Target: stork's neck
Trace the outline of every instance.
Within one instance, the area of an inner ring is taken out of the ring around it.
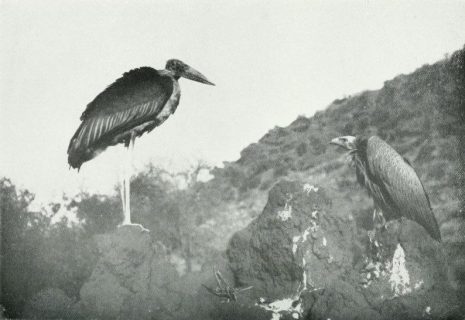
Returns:
[[[159,73],[162,75],[166,75],[171,77],[175,79],[175,80],[179,80],[180,76],[180,75],[171,70],[163,69],[164,70],[159,70]]]

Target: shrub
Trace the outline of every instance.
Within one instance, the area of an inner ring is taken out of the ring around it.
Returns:
[[[305,155],[303,154],[307,153],[307,143],[303,142],[301,142],[296,149],[296,152],[299,157]]]

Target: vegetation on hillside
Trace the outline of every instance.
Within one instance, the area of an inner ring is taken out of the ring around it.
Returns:
[[[251,144],[243,150],[238,161],[226,163],[224,168],[213,170],[215,177],[208,184],[231,191],[224,193],[236,196],[236,201],[262,203],[269,189],[280,179],[289,178],[325,188],[326,192],[333,200],[333,208],[348,215],[352,215],[363,228],[370,229],[373,205],[366,192],[357,184],[353,168],[348,165],[344,154],[329,145],[329,140],[342,135],[377,135],[384,139],[411,162],[422,180],[431,201],[432,207],[439,224],[449,265],[451,278],[456,286],[465,288],[462,271],[465,256],[465,48],[432,65],[425,65],[408,75],[400,75],[386,82],[380,90],[366,91],[353,96],[335,100],[323,111],[318,112],[311,118],[300,116],[287,127],[277,127],[271,130],[256,143]],[[249,213],[253,218],[259,212],[249,209]]]
[[[229,186],[238,190],[238,199],[246,198],[255,190],[267,191],[279,178],[298,175],[304,179],[313,179],[321,173],[325,173],[325,179],[319,182],[335,188],[344,193],[345,180],[352,181],[350,168],[339,170],[343,165],[340,152],[327,145],[332,138],[342,135],[377,135],[384,139],[405,156],[410,159],[430,193],[433,204],[440,207],[455,204],[446,210],[451,215],[460,211],[459,200],[462,199],[462,209],[465,205],[465,126],[465,48],[432,65],[425,65],[409,75],[400,75],[386,82],[381,90],[367,91],[348,98],[337,99],[324,111],[317,112],[312,118],[300,116],[286,128],[277,127],[271,130],[256,143],[251,144],[242,151],[240,159],[235,162],[226,163],[224,168],[214,170],[215,179],[208,183],[224,187]],[[340,186],[333,185],[334,181],[340,181]],[[439,220],[448,220],[441,216]]]

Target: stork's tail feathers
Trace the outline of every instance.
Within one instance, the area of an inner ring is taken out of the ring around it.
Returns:
[[[68,162],[70,166],[70,168],[76,169],[79,171],[81,166],[83,163],[84,162],[81,157],[81,152],[78,152],[74,145],[70,146],[70,148],[68,150]]]
[[[79,170],[81,166],[84,161],[80,158],[82,153],[80,149],[79,151],[78,145],[77,138],[82,129],[82,123],[81,125],[71,139],[68,148],[67,152],[68,154],[68,162],[71,168]]]
[[[85,122],[83,122],[79,127],[71,139],[69,144],[67,154],[68,152],[68,162],[71,167],[79,171],[83,163],[93,158],[93,152],[91,146],[85,143],[86,139],[86,134],[89,134]]]

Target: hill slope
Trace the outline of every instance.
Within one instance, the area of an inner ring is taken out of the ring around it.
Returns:
[[[274,183],[283,177],[298,178],[310,183],[321,185],[329,189],[334,201],[338,202],[356,216],[372,208],[371,202],[362,189],[357,186],[353,169],[346,165],[343,154],[328,144],[331,139],[340,135],[378,135],[387,141],[400,153],[410,160],[420,176],[429,195],[445,242],[465,242],[464,211],[460,209],[465,202],[465,186],[464,179],[465,153],[458,150],[465,150],[465,48],[432,65],[425,65],[408,75],[400,75],[386,82],[380,90],[368,91],[349,97],[333,101],[325,111],[318,112],[311,118],[300,116],[287,127],[276,127],[263,136],[259,141],[248,146],[241,153],[240,160],[225,163],[224,168],[216,168],[213,172],[215,178],[209,182],[210,189],[220,193],[224,200],[234,200],[249,208],[251,217],[256,216],[265,202],[267,192]],[[232,207],[225,215],[235,215]]]

